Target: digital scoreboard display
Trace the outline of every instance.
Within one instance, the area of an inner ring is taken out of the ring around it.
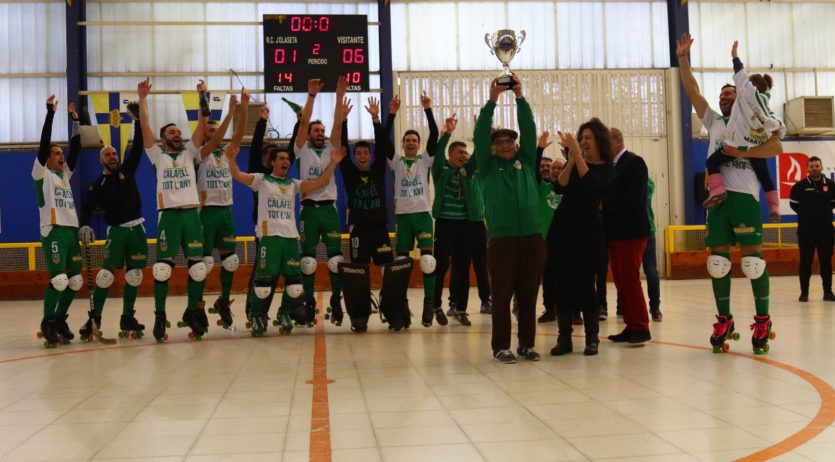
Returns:
[[[307,80],[319,78],[325,83],[324,91],[334,91],[338,74],[347,78],[349,92],[369,92],[368,37],[367,15],[279,15],[271,14],[263,16],[264,74],[265,92],[270,93],[307,93]]]

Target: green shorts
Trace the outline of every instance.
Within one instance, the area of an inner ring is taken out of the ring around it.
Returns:
[[[168,209],[161,212],[158,229],[158,236],[156,248],[156,260],[172,260],[178,253],[181,246],[186,258],[203,257],[202,228],[197,208],[191,209]]]
[[[50,276],[51,277],[64,273],[70,277],[81,272],[83,260],[81,253],[77,233],[77,228],[64,226],[53,225],[51,230],[47,236],[41,239],[45,263]]]
[[[236,252],[236,235],[234,222],[231,211],[231,207],[225,206],[205,206],[200,211],[200,216],[203,232],[203,255],[211,255],[214,248],[220,249],[222,255]]]
[[[300,214],[300,235],[302,251],[304,255],[314,256],[320,237],[325,244],[329,257],[341,251],[341,239],[339,218],[336,209],[331,205],[322,207],[308,206],[304,206]]]
[[[292,283],[298,283],[300,280],[300,261],[298,247],[298,243],[296,239],[277,236],[265,236],[260,239],[258,249],[256,271],[256,278],[264,280],[275,276],[282,275],[285,279],[285,284]]]
[[[763,229],[762,222],[762,209],[760,204],[751,194],[729,191],[726,200],[717,206],[708,210],[705,241],[706,246],[712,248],[727,245],[739,244],[745,246],[761,245]]]
[[[147,239],[144,227],[141,223],[132,227],[123,227],[117,226],[109,227],[105,247],[105,257],[102,263],[102,267],[113,269],[121,268],[124,266],[130,269],[136,269],[145,268],[147,261]]]
[[[396,250],[398,254],[411,251],[416,240],[417,246],[420,250],[433,250],[433,223],[431,215],[427,212],[419,212],[408,214],[399,214],[395,216],[397,245],[396,243]]]

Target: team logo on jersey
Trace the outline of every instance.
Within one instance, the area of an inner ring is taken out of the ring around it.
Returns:
[[[547,195],[546,201],[549,207],[550,208],[555,210],[558,206],[560,202],[559,198],[557,194],[553,192],[549,192],[548,197]]]
[[[123,173],[121,172],[119,172],[118,177],[119,175],[119,180],[123,181],[124,179],[125,181],[125,177]]]
[[[52,256],[52,263],[57,265],[58,264],[60,263],[60,254],[58,253],[53,253]]]
[[[517,159],[514,163],[514,168],[518,170],[520,170],[522,169],[522,165],[520,161]]]

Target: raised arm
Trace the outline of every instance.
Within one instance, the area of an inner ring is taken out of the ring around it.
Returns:
[[[540,136],[538,140],[536,153],[535,172],[535,177],[538,184],[542,181],[541,171],[539,167],[546,148],[553,144],[549,140],[550,132],[546,130]]]
[[[147,102],[147,97],[151,90],[151,85],[147,76],[146,79],[138,84],[137,91],[139,99],[140,115],[140,123],[142,131],[143,147],[147,149],[153,147],[156,139],[153,130],[150,128],[149,113]]]
[[[692,37],[689,33],[685,33],[676,43],[676,55],[678,56],[681,82],[699,118],[703,118],[708,107],[708,103],[700,91],[699,86],[691,69],[688,57],[692,44],[694,41]]]
[[[308,81],[308,97],[305,105],[302,110],[301,117],[299,124],[299,128],[296,135],[294,146],[300,150],[308,140],[308,136],[307,132],[311,117],[316,96],[322,88],[324,86],[319,79],[312,79]]]
[[[229,107],[223,121],[207,144],[203,145],[200,149],[201,158],[205,159],[210,154],[220,146],[230,123],[237,105],[237,96],[233,94],[230,97]],[[202,138],[196,138],[196,136],[192,138],[198,140],[198,143],[202,142]]]
[[[343,142],[342,138],[344,113],[346,109],[345,102],[345,95],[347,91],[347,79],[342,74],[338,79],[336,90],[336,100],[330,141],[332,146],[337,150],[341,147]],[[347,100],[347,104],[350,105],[350,100]]]
[[[350,145],[348,135],[348,116],[353,107],[349,98],[345,97],[344,96],[341,103],[343,107],[342,115],[341,146],[346,147],[346,155],[340,162],[340,169],[343,173],[343,175],[354,166],[351,159],[350,152]]]
[[[266,130],[267,121],[269,117],[269,107],[265,105],[261,107],[259,114],[259,119],[256,123],[250,147],[248,167],[249,172],[259,172],[264,169],[261,157],[263,145],[263,140]]]
[[[336,167],[343,159],[347,155],[347,150],[343,145],[340,148],[332,151],[331,156],[331,160],[323,174],[314,179],[303,180],[299,186],[300,193],[307,193],[324,187],[333,175]]]
[[[387,159],[391,160],[394,158],[395,150],[392,134],[393,130],[394,122],[397,112],[400,107],[400,100],[399,95],[395,95],[389,104],[389,113],[385,125],[382,129],[381,135],[383,143],[378,145],[377,147],[384,155]]]
[[[434,159],[431,170],[433,178],[438,178],[441,174],[443,170],[443,167],[447,160],[445,153],[452,133],[455,129],[457,125],[457,121],[456,114],[453,114],[452,116],[446,119],[443,127],[441,130],[441,136],[436,146],[437,154]]]
[[[52,94],[46,102],[47,112],[41,135],[38,153],[38,161],[45,166],[50,154],[50,149],[52,128],[55,112],[59,103]]]
[[[424,110],[427,120],[429,131],[429,135],[426,148],[428,155],[431,157],[435,155],[439,135],[439,131],[432,111],[431,102],[431,98],[427,97],[425,90],[421,97],[421,104]]]
[[[244,128],[246,127],[248,120],[248,112],[250,100],[250,95],[242,88],[241,99],[241,106],[238,123],[237,124],[232,138],[230,144],[240,147],[244,132]]]
[[[588,167],[582,155],[579,144],[574,136],[569,133],[565,133],[558,131],[560,138],[559,144],[569,150],[568,162],[563,169],[558,178],[558,185],[563,188],[567,187],[570,181],[571,172],[576,165],[579,174],[582,178],[588,171]]]
[[[224,152],[228,160],[231,175],[234,179],[247,186],[251,185],[255,177],[253,174],[244,172],[241,171],[237,163],[236,157],[239,151],[239,147],[230,143],[230,144],[225,147]]]
[[[72,121],[72,131],[69,146],[69,153],[66,160],[67,166],[71,172],[75,170],[76,163],[81,150],[80,131],[80,125],[78,113],[76,111],[76,107],[75,103],[70,103],[68,106],[68,111]]]
[[[512,75],[514,82],[512,89],[515,95],[517,107],[517,119],[519,126],[519,154],[523,162],[529,163],[533,163],[536,157],[534,145],[535,147],[537,140],[535,121],[532,110],[529,104],[523,95],[522,80],[515,74]],[[535,170],[538,170],[538,166],[535,166]]]
[[[197,87],[199,101],[198,122],[197,126],[191,137],[192,143],[197,147],[202,145],[207,125],[208,119],[211,114],[210,102],[206,84],[203,80],[199,80]],[[201,157],[205,157],[203,154],[201,149]]]
[[[485,166],[484,164],[492,159],[491,144],[492,146],[492,129],[493,117],[498,98],[502,92],[506,91],[507,87],[503,85],[497,85],[496,79],[490,82],[489,95],[489,99],[480,111],[474,127],[474,155],[477,159],[479,166],[479,170],[483,170]]]

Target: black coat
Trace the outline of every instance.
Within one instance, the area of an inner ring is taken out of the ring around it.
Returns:
[[[603,221],[606,240],[622,240],[648,238],[650,234],[646,199],[647,191],[648,171],[645,161],[639,156],[627,150],[622,155],[615,165],[613,174],[603,201]]]

